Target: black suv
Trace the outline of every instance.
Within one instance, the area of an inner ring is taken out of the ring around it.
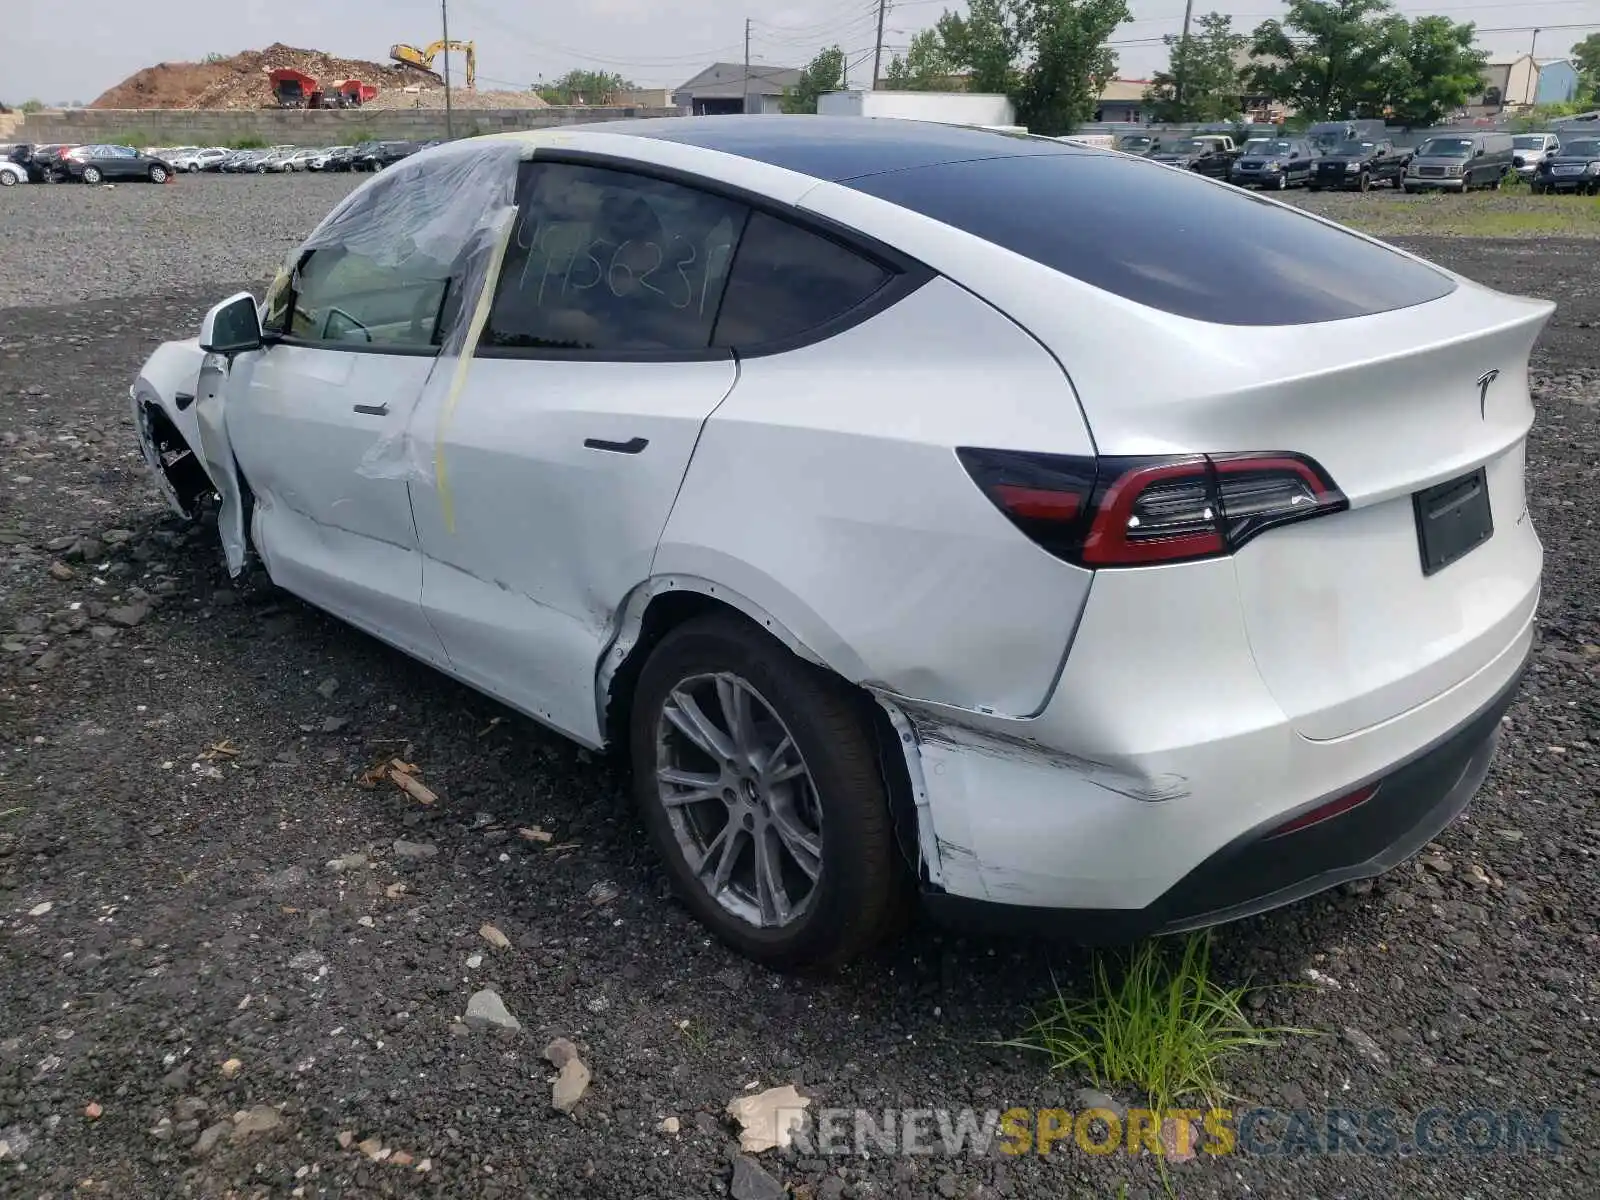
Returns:
[[[379,171],[396,163],[416,152],[418,147],[413,142],[380,142],[352,163],[355,170]]]
[[[1310,191],[1326,189],[1367,191],[1374,183],[1388,183],[1397,190],[1403,187],[1406,168],[1413,156],[1411,151],[1397,149],[1390,140],[1347,140],[1333,145],[1318,162],[1310,180]]]
[[[1591,195],[1600,194],[1600,137],[1564,139],[1555,156],[1541,159],[1529,187],[1534,194],[1553,193],[1568,190]]]

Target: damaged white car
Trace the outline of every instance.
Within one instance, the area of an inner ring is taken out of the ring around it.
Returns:
[[[180,512],[214,490],[229,570],[256,557],[275,583],[590,747],[616,747],[630,757],[643,816],[686,904],[724,940],[774,966],[840,961],[887,934],[919,891],[929,905],[1099,942],[1206,925],[1273,907],[1405,860],[1459,813],[1482,781],[1530,646],[1543,557],[1523,496],[1529,353],[1553,306],[1500,294],[1292,208],[1115,152],[976,129],[883,120],[741,117],[621,122],[460,142],[418,154],[359,187],[292,256],[261,304],[243,294],[213,308],[197,340],[161,346],[131,390],[146,455]]]

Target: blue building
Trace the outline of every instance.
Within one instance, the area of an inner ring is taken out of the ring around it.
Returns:
[[[1577,99],[1579,88],[1579,75],[1573,64],[1566,60],[1551,60],[1540,63],[1534,100],[1535,105],[1567,103]]]

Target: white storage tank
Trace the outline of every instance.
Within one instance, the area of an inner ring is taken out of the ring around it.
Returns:
[[[818,115],[884,117],[990,127],[1015,127],[1015,112],[1007,96],[998,94],[878,90],[874,91],[846,91],[823,94],[818,99]]]

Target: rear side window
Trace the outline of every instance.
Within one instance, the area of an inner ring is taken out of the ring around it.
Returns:
[[[1234,326],[1284,326],[1339,320],[1415,306],[1448,295],[1456,285],[1447,275],[1399,253],[1256,196],[1123,155],[1084,153],[951,163],[863,177],[845,184],[975,235],[1088,284],[1146,306],[1196,320]]]
[[[681,354],[707,351],[732,256],[749,210],[738,202],[659,179],[611,169],[553,162],[527,165],[520,190],[518,224],[507,252],[481,347],[492,353],[495,348],[634,354]]]
[[[878,292],[893,277],[887,269],[836,242],[766,214],[752,213],[732,267],[713,344],[741,349],[797,339],[846,315]]]

